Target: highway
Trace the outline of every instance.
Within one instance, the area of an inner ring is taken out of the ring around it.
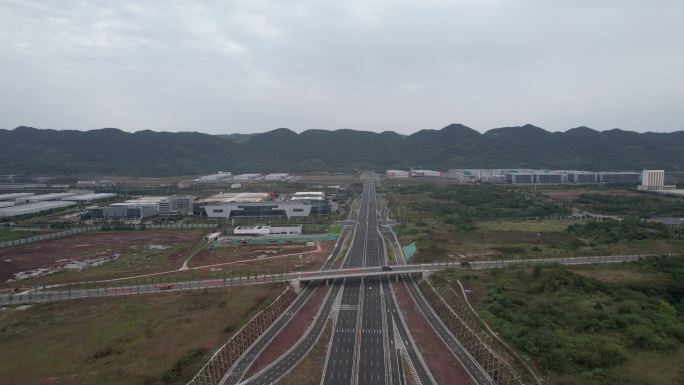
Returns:
[[[278,318],[270,328],[254,343],[253,343],[233,365],[220,382],[223,385],[229,385],[238,383],[244,376],[254,361],[265,348],[307,301],[317,286],[319,282],[311,282],[300,294],[285,314]],[[335,257],[339,254],[348,234],[348,230],[346,228],[341,234],[330,256],[324,265],[321,270],[328,270],[335,261]],[[264,380],[268,381],[270,377],[266,376]]]

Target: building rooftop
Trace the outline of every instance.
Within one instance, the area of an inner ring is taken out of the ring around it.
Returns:
[[[13,200],[19,198],[25,197],[32,196],[35,194],[33,193],[9,193],[5,194],[0,194],[0,201],[7,200]]]
[[[209,202],[218,203],[246,202],[259,202],[266,201],[271,199],[271,194],[263,192],[242,192],[240,193],[220,193],[198,201],[200,203],[211,203]]]

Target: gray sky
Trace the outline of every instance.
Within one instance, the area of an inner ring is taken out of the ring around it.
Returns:
[[[680,0],[469,0],[355,0],[339,1],[289,0],[173,1],[169,0],[61,1],[1,0],[0,5],[0,128],[28,125],[45,128],[84,129],[116,127],[129,131],[144,129],[217,133],[258,132],[286,126],[295,130],[349,128],[378,131],[393,130],[403,133],[460,122],[481,131],[497,127],[532,123],[551,130],[563,130],[584,124],[599,129],[619,128],[642,131],[671,131],[684,129],[684,1]]]

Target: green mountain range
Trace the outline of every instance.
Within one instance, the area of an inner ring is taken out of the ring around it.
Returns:
[[[382,171],[388,168],[425,168],[442,170],[471,167],[488,168],[530,168],[604,170],[640,170],[644,168],[660,168],[675,171],[684,169],[684,131],[668,133],[641,133],[619,130],[597,131],[583,126],[563,132],[552,132],[530,125],[500,128],[481,133],[461,124],[453,124],[438,130],[422,130],[410,135],[402,135],[389,131],[379,133],[344,129],[332,131],[308,130],[298,134],[285,128],[257,134],[212,135],[192,132],[177,133],[146,131],[131,133],[112,128],[84,131],[39,129],[21,126],[11,130],[0,130],[0,174],[80,175],[84,174],[153,176],[191,175],[226,170],[234,172],[309,172],[320,171],[343,172],[367,169]]]

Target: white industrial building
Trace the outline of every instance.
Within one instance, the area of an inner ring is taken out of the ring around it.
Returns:
[[[61,200],[68,201],[72,201],[80,203],[86,203],[95,201],[100,200],[112,198],[118,195],[114,193],[89,193],[87,194],[77,195],[64,198]]]
[[[282,181],[286,180],[290,177],[288,173],[270,173],[272,174],[267,174],[264,178],[265,180],[270,181]]]
[[[27,196],[15,199],[15,202],[18,204],[37,203],[38,202],[60,200],[77,195],[79,194],[75,192],[67,192],[63,193],[53,193]]]
[[[387,178],[406,178],[410,177],[410,175],[409,171],[401,170],[386,170],[386,174],[385,174]]]
[[[665,174],[664,170],[643,170],[642,175],[642,180],[641,184],[637,189],[644,191],[658,191],[675,190],[677,186],[673,185],[665,185]]]
[[[302,231],[302,225],[282,226],[273,226],[264,225],[260,226],[239,226],[234,229],[233,234],[239,236],[246,236],[244,235],[253,236],[276,235],[301,235]]]
[[[262,192],[243,192],[239,193],[224,193],[216,194],[207,198],[202,199],[197,201],[196,204],[211,203],[221,203],[244,202],[259,202],[266,201],[272,199],[273,195],[274,194]]]
[[[293,201],[304,201],[311,200],[320,201],[325,200],[325,193],[323,192],[297,192],[291,196],[290,200]]]
[[[59,201],[38,201],[38,202],[1,208],[0,209],[0,217],[9,217],[32,214],[43,212],[55,209],[69,207],[77,204],[75,202]]]
[[[252,173],[250,174],[242,174],[236,175],[233,177],[233,181],[250,181],[259,179],[263,175],[259,174]]]
[[[230,172],[218,171],[218,173],[214,174],[207,175],[201,176],[195,181],[197,181],[201,183],[208,183],[220,181],[227,180],[231,179],[232,175],[232,173]]]
[[[9,200],[16,201],[16,199],[32,196],[35,194],[33,193],[9,193],[5,194],[0,194],[0,201],[7,201]]]
[[[445,174],[440,171],[429,170],[415,169],[411,169],[410,174],[410,176],[415,177],[441,177]]]
[[[148,196],[112,204],[106,207],[96,207],[89,210],[91,217],[98,219],[111,219],[115,218],[138,219],[142,219],[159,215],[175,215],[190,214],[193,207],[194,197],[184,195],[180,196]]]

